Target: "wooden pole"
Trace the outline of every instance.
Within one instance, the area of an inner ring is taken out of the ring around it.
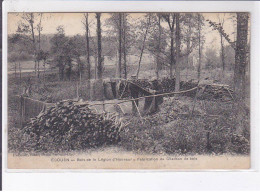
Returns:
[[[135,105],[139,115],[141,119],[143,119],[140,112],[135,100],[133,101]]]

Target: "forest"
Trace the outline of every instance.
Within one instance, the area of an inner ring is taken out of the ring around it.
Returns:
[[[62,109],[47,109],[49,113],[44,113],[41,109],[37,118],[21,125],[20,110],[15,96],[20,96],[36,100],[45,103],[61,103],[65,100],[72,100],[78,103],[87,102],[97,104],[96,108],[98,112],[102,111],[108,114],[109,108],[105,109],[104,104],[113,103],[119,105],[118,100],[124,100],[127,108],[118,107],[122,111],[113,111],[121,120],[122,124],[108,116],[105,118],[113,120],[106,135],[96,137],[98,142],[80,144],[78,149],[83,150],[90,147],[96,147],[113,144],[129,151],[139,152],[177,154],[221,154],[225,153],[250,154],[250,144],[249,110],[250,102],[250,19],[248,13],[72,13],[13,13],[9,16],[8,37],[8,78],[9,128],[9,149],[13,151],[29,149],[26,145],[35,143],[26,141],[23,148],[17,145],[16,139],[24,140],[25,131],[29,132],[39,144],[40,125],[46,124],[45,129],[49,126],[49,116],[52,110],[61,119],[71,117],[58,114]],[[50,149],[58,151],[56,142],[62,143],[65,150],[76,150],[74,143],[90,141],[89,133],[85,138],[72,135],[68,135],[66,130],[64,139],[68,138],[73,142],[69,145],[57,134],[57,140],[42,142],[41,151]],[[149,103],[149,112],[152,106],[147,97],[154,94],[156,111],[147,113]],[[131,87],[131,83],[141,91],[134,97]],[[61,124],[63,128],[71,128],[72,122],[66,120],[67,124]],[[80,123],[75,124],[82,133],[85,133]],[[67,109],[75,111],[71,104],[65,104]],[[102,98],[92,97],[99,94],[102,86]],[[44,119],[44,123],[38,124],[38,118]],[[163,100],[157,105],[157,100],[160,96]],[[139,110],[140,106],[144,106],[144,111]],[[138,97],[143,105],[138,104]],[[116,85],[114,91],[112,81]],[[17,128],[23,129],[17,132]],[[27,108],[33,106],[29,104]]]

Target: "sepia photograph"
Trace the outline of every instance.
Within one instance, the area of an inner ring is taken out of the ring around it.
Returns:
[[[250,169],[250,25],[250,12],[144,12],[140,13],[126,12],[9,12],[7,16],[7,53],[8,61],[7,66],[8,94],[7,165],[9,169],[152,169],[157,170],[180,169]]]

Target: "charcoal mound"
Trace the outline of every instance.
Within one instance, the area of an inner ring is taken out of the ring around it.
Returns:
[[[68,101],[64,102],[59,102],[55,104],[55,106],[49,108],[45,111],[40,113],[37,117],[33,118],[25,127],[21,129],[23,134],[19,144],[18,151],[23,152],[28,152],[33,151],[40,152],[59,151],[84,150],[88,148],[96,148],[101,146],[117,144],[120,140],[120,136],[121,124],[114,115],[114,117],[107,114],[98,114],[87,105],[78,105],[72,101]]]
[[[234,95],[235,95],[233,91],[230,89],[226,87],[219,85],[221,86],[215,85],[206,85],[205,90],[204,88],[203,94],[198,97],[201,100],[212,99],[223,101],[228,101],[232,100]]]
[[[157,92],[162,93],[167,93],[174,92],[175,90],[175,78],[170,78],[166,77],[158,80],[151,81],[143,79],[135,80],[131,80],[131,82],[147,90],[150,89],[156,89],[152,86],[155,86],[151,83],[155,81],[160,85],[159,91]],[[119,86],[119,96],[121,96],[123,98],[131,98],[130,93],[125,85],[127,84],[124,82],[122,82]],[[192,82],[187,82],[181,81],[180,84],[180,89],[183,90],[188,90],[197,86],[197,84]],[[195,90],[188,92],[181,95],[192,97],[195,97],[196,93],[196,90]],[[141,93],[138,95],[142,96],[146,96]],[[174,96],[174,94],[170,95],[168,96]]]
[[[234,93],[232,90],[225,87],[221,85],[206,85],[206,87],[198,98],[201,100],[216,100],[227,101],[232,100]],[[160,84],[160,89],[159,93],[170,93],[175,91],[175,78],[170,78],[166,77],[159,80],[155,80]],[[145,89],[156,89],[153,86],[152,81],[144,80],[131,80],[131,82]],[[180,91],[184,91],[189,90],[197,86],[198,84],[191,81],[186,82],[182,81],[180,83]],[[121,83],[119,87],[119,93],[122,98],[130,98],[130,93],[127,88],[125,83]],[[197,90],[193,90],[180,94],[180,95],[194,98],[196,96]],[[138,95],[142,96],[146,96],[141,93]],[[174,94],[170,94],[172,95],[167,95],[170,96],[174,96]]]

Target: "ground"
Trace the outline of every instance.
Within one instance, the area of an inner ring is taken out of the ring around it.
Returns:
[[[165,97],[162,105],[160,105],[160,111],[155,114],[147,116],[131,115],[131,103],[125,104],[125,111],[126,115],[123,116],[123,121],[125,125],[124,129],[121,133],[121,142],[117,145],[120,149],[137,153],[160,154],[190,154],[249,154],[250,150],[250,143],[249,110],[246,106],[232,102],[223,102],[212,99],[200,100],[194,101],[194,98],[182,96],[175,97]],[[60,81],[55,70],[47,70],[45,82],[33,78],[29,81],[32,85],[32,98],[52,102],[57,102],[61,100],[75,98],[77,94],[78,81],[72,79],[71,81]],[[34,72],[23,72],[20,80],[19,76],[15,77],[15,74],[9,74],[8,79],[8,120],[9,125],[8,134],[10,151],[19,136],[18,123],[19,125],[17,106],[14,96],[22,93],[23,89],[28,83],[28,77],[34,77]],[[210,77],[209,79],[216,82],[220,82],[219,78],[218,69],[212,72],[206,71],[202,72],[202,78]],[[182,80],[196,79],[196,72],[182,69]],[[104,76],[113,77],[114,69],[110,67],[105,70]],[[140,72],[143,77],[153,77],[152,73],[149,74],[151,68],[147,67],[147,71]],[[224,82],[228,85],[232,79],[232,74],[227,72]],[[78,93],[84,98],[84,80]],[[237,118],[243,118],[239,122]],[[191,110],[195,107],[193,113]]]

